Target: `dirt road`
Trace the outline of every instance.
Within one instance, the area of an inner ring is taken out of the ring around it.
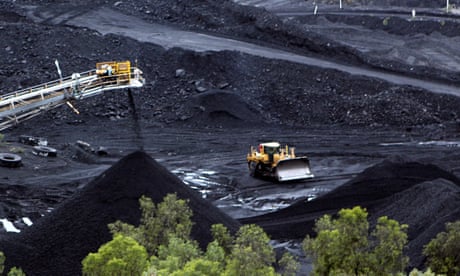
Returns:
[[[65,12],[58,10],[49,10],[33,9],[29,12],[29,16],[39,22],[46,22],[54,24],[65,24],[92,29],[104,34],[113,34],[120,35],[135,39],[141,42],[149,42],[167,48],[178,47],[195,51],[237,51],[267,58],[284,60],[322,68],[333,69],[349,73],[383,80],[398,85],[407,85],[425,89],[433,92],[460,96],[460,87],[456,85],[450,85],[432,81],[422,80],[386,72],[377,71],[364,67],[352,66],[326,60],[304,56],[285,51],[213,35],[180,30],[176,28],[146,22],[137,18],[123,14],[109,8],[104,7],[88,11],[86,10]],[[437,56],[440,63],[445,62],[457,69],[459,63],[451,64],[455,61],[441,56],[434,51],[432,56]],[[356,41],[352,46],[359,47]],[[412,58],[406,57],[407,60]]]

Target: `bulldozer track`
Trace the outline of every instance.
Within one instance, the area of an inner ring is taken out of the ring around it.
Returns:
[[[341,174],[329,176],[322,176],[304,180],[303,181],[299,181],[284,183],[277,183],[265,184],[259,185],[254,187],[246,188],[233,194],[233,196],[237,196],[246,193],[250,192],[267,190],[275,188],[294,188],[296,189],[304,187],[305,188],[317,183],[321,182],[339,180],[346,179],[350,179],[357,175],[354,173],[348,173],[346,174]],[[315,187],[319,187],[316,184]]]

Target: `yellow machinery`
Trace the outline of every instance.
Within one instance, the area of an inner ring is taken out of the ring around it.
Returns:
[[[60,79],[32,87],[6,94],[0,96],[0,131],[37,115],[44,111],[57,107],[63,104],[69,105],[73,110],[77,112],[70,101],[82,99],[100,94],[109,90],[116,90],[142,87],[145,81],[142,75],[142,71],[136,67],[131,66],[130,61],[113,61],[97,63],[95,69],[89,71],[78,73],[74,73],[68,77],[62,77],[58,61],[55,62],[60,78]]]
[[[278,142],[260,143],[257,151],[252,145],[249,153],[248,153],[247,158],[248,166],[251,174],[256,177],[264,177],[273,178],[279,182],[297,180],[312,178],[314,176],[311,172],[309,160],[306,156],[300,157],[295,157],[295,148],[286,146],[283,149]]]
[[[111,61],[109,62],[102,62],[96,63],[96,72],[99,76],[104,77],[104,76],[109,80],[110,76],[112,80],[116,80],[119,82],[129,83],[129,82],[131,78],[131,66],[130,61],[116,62],[118,61]]]

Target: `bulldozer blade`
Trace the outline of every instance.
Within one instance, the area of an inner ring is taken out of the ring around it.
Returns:
[[[275,173],[275,176],[279,182],[297,180],[312,178],[315,176],[311,172],[309,161],[309,159],[305,157],[301,157],[299,158],[280,160],[277,165]]]

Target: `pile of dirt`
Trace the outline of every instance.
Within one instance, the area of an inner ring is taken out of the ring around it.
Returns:
[[[448,221],[455,221],[460,219],[460,179],[432,164],[424,164],[417,162],[394,162],[388,160],[367,169],[350,181],[325,195],[308,202],[299,202],[277,212],[239,220],[243,223],[255,223],[261,226],[274,239],[303,239],[307,234],[314,235],[313,228],[316,219],[326,214],[336,214],[340,209],[360,206],[367,209],[372,226],[379,217],[384,215],[409,225],[409,245],[406,253],[411,259],[411,265],[415,267],[423,266],[423,261],[421,248],[439,232],[443,230],[444,223]]]
[[[179,198],[186,199],[193,212],[192,219],[194,223],[192,230],[192,236],[203,248],[213,239],[210,231],[211,225],[218,223],[224,224],[233,234],[239,227],[239,223],[223,213],[187,186],[175,176],[160,165],[144,152],[134,152],[121,160],[86,186],[48,215],[40,219],[36,223],[19,234],[11,234],[0,242],[1,249],[7,257],[6,267],[19,266],[29,275],[81,275],[81,261],[89,252],[96,252],[100,245],[112,239],[106,224],[119,220],[135,225],[139,224],[140,214],[138,200],[143,195],[150,197],[156,203],[161,202],[168,193],[176,193]]]
[[[428,35],[436,32],[448,37],[460,36],[460,23],[453,20],[444,20],[432,21],[423,18],[423,14],[420,15],[420,19],[415,18],[411,20],[402,17],[392,16],[381,16],[359,15],[348,17],[341,16],[336,14],[326,14],[319,16],[308,16],[302,17],[303,23],[318,24],[319,19],[324,18],[333,23],[343,23],[349,25],[353,25],[362,26],[368,29],[375,30],[381,30],[391,34],[402,35],[409,35],[424,34]]]
[[[419,268],[424,264],[425,260],[422,254],[423,247],[440,232],[445,231],[445,224],[448,222],[453,222],[460,219],[460,184],[441,178],[420,183],[404,191],[395,194],[389,197],[379,205],[379,209],[374,208],[369,219],[375,223],[380,216],[387,216],[400,222],[409,225],[408,233],[410,241],[406,250],[410,259],[410,266]]]
[[[393,35],[399,36],[408,43],[407,47],[411,49],[410,43],[411,39],[418,38],[423,39],[429,35],[453,38],[460,36],[460,22],[442,17],[430,19],[430,14],[425,14],[420,12],[419,17],[407,19],[403,16],[393,15],[362,15],[358,14],[351,16],[345,16],[337,14],[306,15],[289,21],[297,25],[302,24],[306,31],[318,32],[328,37],[327,31],[324,27],[334,24],[336,28],[338,23],[353,26],[367,30],[378,30]],[[409,63],[406,61],[389,59],[384,55],[374,54],[367,51],[358,50],[354,53],[359,60],[363,63],[373,67],[402,73],[408,75],[415,75],[421,78],[437,79],[441,81],[446,81],[456,83],[460,83],[460,76],[456,70],[432,70],[432,67],[426,64],[420,65]],[[337,42],[342,43],[340,38],[335,38],[332,33],[329,37]]]
[[[233,126],[247,125],[253,123],[261,123],[261,115],[240,96],[238,94],[223,90],[215,90],[213,89],[192,97],[189,102],[184,105],[181,112],[184,116],[184,123],[190,127],[202,126],[214,126],[218,125]]]

